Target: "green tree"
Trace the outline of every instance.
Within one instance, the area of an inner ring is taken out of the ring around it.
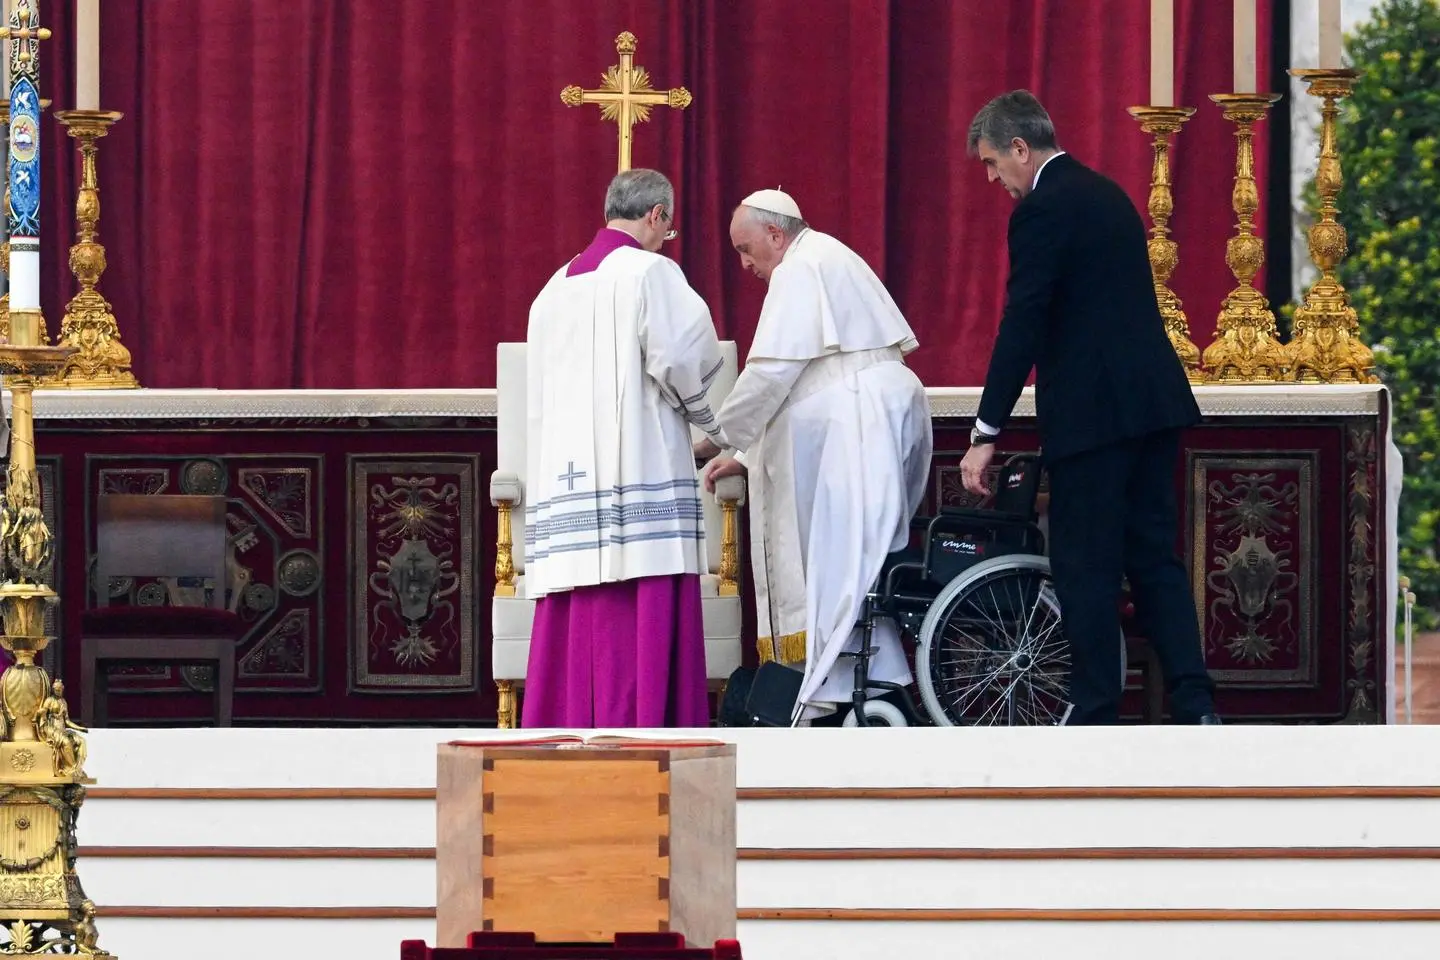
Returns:
[[[1400,509],[1400,572],[1410,576],[1426,621],[1432,625],[1440,612],[1440,560],[1436,554],[1440,529],[1440,425],[1435,412],[1440,380],[1440,174],[1440,4],[1435,0],[1387,0],[1346,40],[1349,59],[1360,74],[1351,97],[1343,102],[1337,140],[1346,180],[1338,200],[1351,251],[1338,273],[1358,313],[1365,341],[1375,346],[1380,374],[1393,393],[1395,439],[1404,456],[1406,473]]]

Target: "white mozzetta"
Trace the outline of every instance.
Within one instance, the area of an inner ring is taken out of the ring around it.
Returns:
[[[173,389],[36,391],[35,414],[38,420],[82,420],[124,418],[158,419],[265,418],[368,418],[401,417],[489,418],[497,416],[496,391],[490,388],[412,390],[249,390]],[[1206,416],[1349,416],[1378,414],[1386,404],[1383,385],[1278,385],[1198,386],[1194,391],[1202,411]],[[934,418],[973,418],[978,410],[981,387],[932,387],[927,392]],[[1034,389],[1026,388],[1015,408],[1015,417],[1034,417]]]

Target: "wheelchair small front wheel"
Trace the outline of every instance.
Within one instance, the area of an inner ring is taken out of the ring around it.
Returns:
[[[910,724],[904,712],[897,706],[885,700],[866,700],[863,706],[868,727],[906,727]],[[842,723],[844,727],[860,727],[857,712],[852,708],[846,715]]]

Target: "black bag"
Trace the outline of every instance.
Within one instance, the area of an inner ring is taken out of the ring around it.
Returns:
[[[761,665],[758,670],[742,667],[733,672],[727,682],[723,698],[719,708],[718,725],[728,727],[790,727],[792,714],[804,677],[801,671],[778,663],[768,662]]]

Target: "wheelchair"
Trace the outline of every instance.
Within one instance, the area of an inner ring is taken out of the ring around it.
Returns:
[[[988,508],[942,508],[936,516],[913,519],[912,533],[921,543],[889,556],[863,605],[858,625],[861,637],[858,652],[840,654],[854,666],[854,693],[843,726],[1012,726],[1063,725],[1069,713],[1068,688],[1070,657],[1036,507],[1042,473],[1038,455],[1024,454],[1009,457],[1000,471],[996,490]],[[893,622],[902,638],[915,641],[914,671],[923,710],[902,685],[871,680],[868,673],[876,627],[882,619]]]

